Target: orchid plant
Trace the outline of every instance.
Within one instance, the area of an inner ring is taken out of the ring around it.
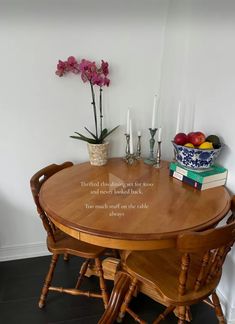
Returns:
[[[120,126],[117,126],[108,132],[108,128],[103,128],[103,115],[102,96],[103,86],[109,86],[111,80],[108,78],[109,70],[109,66],[107,62],[101,61],[101,65],[97,66],[96,62],[94,62],[84,59],[78,62],[75,57],[71,56],[65,61],[61,61],[60,59],[57,65],[56,75],[61,77],[68,73],[80,74],[81,78],[84,83],[88,82],[90,84],[92,100],[91,105],[92,103],[94,117],[95,127],[95,133],[94,133],[86,127],[84,127],[87,132],[92,136],[90,137],[85,136],[79,132],[75,132],[76,136],[69,136],[72,138],[80,140],[85,141],[92,144],[102,144],[105,138],[117,129]],[[99,111],[97,111],[97,107],[95,93],[95,86],[99,86]],[[99,130],[98,127],[98,117],[99,119]]]

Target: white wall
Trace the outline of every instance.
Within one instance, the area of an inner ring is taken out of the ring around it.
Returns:
[[[161,95],[161,106],[165,131],[164,156],[169,159],[172,157],[171,140],[175,133],[177,106],[180,99],[184,104],[184,120],[182,131],[192,131],[192,106],[195,102],[194,130],[199,130],[209,134],[218,134],[226,145],[219,159],[220,163],[229,169],[227,186],[234,194],[235,190],[235,143],[234,139],[235,133],[234,123],[235,117],[235,81],[235,44],[234,40],[235,32],[235,2],[228,0],[221,1],[217,0],[172,0],[170,4],[165,35],[165,47],[162,70]],[[226,313],[229,323],[235,323],[235,256],[234,249],[226,261],[222,278],[219,288],[219,292],[226,307]]]
[[[113,0],[83,1],[29,1],[0,1],[0,53],[1,61],[0,84],[1,93],[0,98],[0,148],[1,152],[0,167],[1,172],[0,191],[1,212],[0,223],[0,259],[14,258],[40,254],[44,251],[44,233],[36,213],[29,188],[29,180],[35,171],[53,162],[59,163],[66,160],[77,162],[84,161],[88,158],[86,144],[69,138],[75,131],[81,131],[84,126],[93,127],[93,118],[89,85],[81,83],[80,76],[69,75],[61,79],[55,75],[57,61],[74,54],[78,59],[107,60],[110,64],[111,86],[104,93],[105,125],[110,128],[120,124],[120,129],[109,139],[112,143],[112,155],[120,156],[124,155],[124,127],[127,108],[131,105],[134,128],[144,130],[150,126],[153,96],[159,89],[165,22],[167,10],[167,0],[149,0],[145,2],[133,0],[117,1]]]
[[[235,43],[233,42],[235,30],[235,2],[230,0],[223,1],[213,0],[180,0],[171,2],[167,23],[165,42],[165,47],[162,71],[161,94],[161,106],[166,135],[165,142],[165,154],[170,159],[171,149],[170,139],[174,137],[178,102],[183,101],[185,111],[182,131],[190,131],[192,126],[191,113],[194,102],[195,104],[194,130],[200,130],[208,134],[218,134],[226,146],[219,160],[224,166],[229,168],[228,188],[235,193],[234,155],[235,157],[234,127],[233,123],[235,116],[234,110],[233,112],[235,87],[234,79],[235,71],[234,57],[235,53]],[[169,112],[172,117],[169,121]]]

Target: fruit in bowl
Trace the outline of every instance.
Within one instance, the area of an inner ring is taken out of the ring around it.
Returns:
[[[216,135],[209,135],[206,139],[206,141],[211,142],[214,148],[217,149],[221,147],[221,143],[219,137]]]
[[[179,145],[185,145],[188,141],[188,136],[184,133],[180,133],[176,134],[176,135],[174,139],[174,142]]]
[[[191,143],[187,143],[183,146],[187,147],[194,148],[194,145]]]
[[[210,135],[206,137],[204,133],[199,131],[197,132],[192,132],[187,135],[183,133],[176,134],[175,138],[172,142],[174,147],[176,161],[187,168],[196,169],[208,169],[213,165],[221,150],[221,145],[219,137],[215,135]],[[182,134],[187,136],[185,138]]]
[[[200,149],[204,149],[208,150],[209,148],[209,150],[212,149],[213,149],[213,144],[210,142],[206,141],[201,144],[200,145],[198,148]]]
[[[188,142],[193,144],[195,146],[200,146],[204,141],[205,143],[206,138],[204,134],[203,133],[198,131],[199,132],[192,132],[187,135],[188,137]]]

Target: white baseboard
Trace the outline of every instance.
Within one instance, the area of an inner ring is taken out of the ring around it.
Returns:
[[[0,262],[5,261],[21,259],[27,258],[34,257],[49,255],[51,253],[49,253],[45,242],[36,242],[38,243],[34,243],[17,245],[6,246],[0,247]]]

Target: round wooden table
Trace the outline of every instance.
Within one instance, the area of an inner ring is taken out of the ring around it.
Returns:
[[[199,191],[169,176],[168,162],[163,162],[160,170],[138,161],[133,165],[128,165],[122,158],[111,158],[106,165],[101,167],[91,166],[89,162],[84,163],[65,169],[54,175],[45,182],[40,191],[40,203],[56,226],[70,235],[83,241],[106,247],[128,250],[147,250],[173,246],[177,234],[191,230],[202,230],[214,226],[223,218],[230,208],[230,197],[225,187],[221,186],[203,191]]]
[[[230,208],[230,197],[225,187],[219,187],[203,191],[199,191],[169,176],[168,162],[162,162],[160,170],[138,161],[133,165],[127,165],[122,158],[114,158],[109,160],[107,165],[100,167],[91,166],[89,162],[67,168],[55,174],[44,183],[40,192],[40,203],[54,224],[64,232],[80,240],[105,247],[123,250],[146,250],[175,247],[177,234],[191,230],[202,230],[214,226],[223,218]],[[120,306],[127,291],[131,280],[127,274],[121,273],[115,283],[108,306],[98,324],[110,324],[114,322],[118,314]],[[156,300],[153,293],[149,288],[142,285],[142,291]]]

